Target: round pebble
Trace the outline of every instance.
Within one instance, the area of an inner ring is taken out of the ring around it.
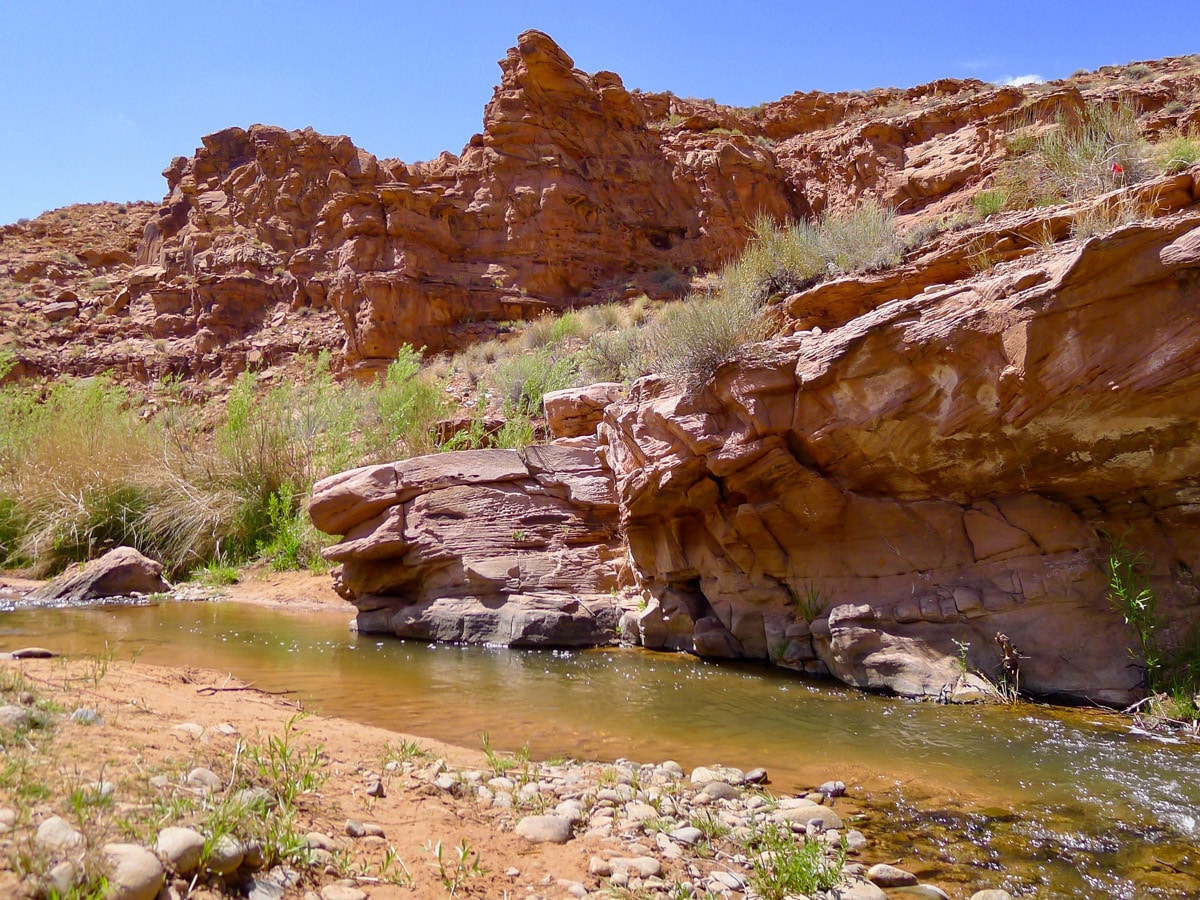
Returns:
[[[109,866],[109,878],[107,898],[111,900],[154,900],[164,883],[165,875],[162,865],[156,855],[140,845],[124,843],[113,843],[104,845],[102,852]]]
[[[166,827],[159,832],[156,844],[156,851],[173,870],[182,875],[188,875],[195,871],[200,861],[205,842],[204,836],[193,829],[181,827]]]

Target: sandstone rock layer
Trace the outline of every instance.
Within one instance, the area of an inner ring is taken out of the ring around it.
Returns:
[[[1002,265],[983,276],[880,304],[832,331],[799,332],[759,347],[754,359],[726,367],[695,397],[660,378],[636,382],[627,400],[610,406],[600,430],[602,453],[616,475],[623,527],[634,569],[653,603],[637,623],[648,646],[692,646],[703,655],[764,659],[811,671],[828,671],[850,684],[919,695],[941,693],[956,681],[959,647],[967,646],[970,664],[998,677],[1002,658],[994,636],[1001,631],[1020,649],[1022,685],[1033,691],[1121,704],[1137,694],[1143,674],[1128,650],[1136,641],[1107,599],[1108,536],[1120,536],[1154,562],[1154,584],[1171,611],[1171,635],[1179,640],[1200,599],[1192,573],[1200,564],[1196,494],[1200,484],[1200,324],[1200,215],[1191,213],[1127,227],[1036,259]]]
[[[549,445],[512,450],[462,451],[353,470],[317,483],[309,511],[317,528],[346,537],[324,554],[341,565],[335,577],[338,590],[358,607],[357,629],[420,639],[525,646],[588,646],[615,641],[619,612],[614,599],[624,566],[611,475],[600,467],[594,451]]]

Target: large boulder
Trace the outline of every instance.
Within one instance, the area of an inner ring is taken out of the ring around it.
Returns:
[[[357,629],[419,639],[521,646],[584,646],[613,642],[620,614],[615,600],[624,560],[611,476],[599,463],[594,451],[548,445],[517,450],[478,450],[434,455],[360,469],[325,479],[315,486],[309,512],[317,528],[345,537],[323,554],[341,565],[335,573],[337,589],[358,607]]]
[[[27,600],[33,603],[80,603],[115,597],[126,597],[136,594],[149,594],[167,591],[171,587],[162,577],[163,568],[161,564],[145,556],[134,548],[122,546],[109,551],[101,557],[86,564],[73,566],[51,581],[28,595]]]

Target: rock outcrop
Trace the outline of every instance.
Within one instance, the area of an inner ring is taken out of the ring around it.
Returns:
[[[741,244],[744,225],[758,213],[791,217],[805,212],[783,180],[772,154],[743,135],[712,136],[659,130],[654,123],[671,115],[668,98],[627,91],[614,73],[584,74],[544,33],[526,32],[501,64],[502,79],[484,113],[484,129],[456,156],[446,152],[429,164],[379,160],[347,139],[257,125],[210,134],[192,159],[177,158],[166,171],[170,195],[146,230],[137,261],[149,278],[139,292],[156,306],[161,336],[191,339],[203,353],[228,344],[259,325],[267,310],[333,309],[344,330],[344,358],[350,366],[370,370],[392,359],[403,342],[437,351],[460,346],[479,334],[479,322],[526,318],[593,296],[621,295],[629,282],[657,294],[686,284],[677,273],[709,266]]]
[[[652,602],[637,622],[647,646],[690,647],[703,655],[763,659],[809,671],[828,671],[847,683],[909,694],[936,694],[955,680],[960,645],[972,665],[998,677],[1003,659],[994,637],[1001,631],[1020,649],[1021,685],[1033,691],[1121,704],[1137,694],[1143,674],[1128,650],[1136,641],[1108,601],[1108,535],[1120,537],[1154,561],[1154,586],[1172,613],[1171,634],[1178,640],[1200,601],[1193,573],[1200,564],[1195,494],[1200,487],[1200,430],[1194,412],[1200,400],[1200,214],[1191,212],[1125,228],[956,283],[881,303],[831,330],[802,331],[759,346],[753,359],[726,366],[695,396],[658,377],[636,382],[627,401],[610,406],[600,430],[602,454],[615,473],[631,563]],[[1192,169],[1189,204],[1200,200]],[[791,309],[804,309],[804,294],[789,299]]]
[[[981,274],[970,272],[963,247],[936,249],[897,272],[821,284],[780,302],[780,334],[694,390],[656,375],[639,379],[623,397],[610,384],[547,398],[556,433],[599,450],[561,446],[447,455],[348,473],[320,483],[311,513],[319,528],[347,538],[331,550],[362,626],[437,640],[515,639],[512,618],[541,615],[552,624],[536,637],[553,643],[559,606],[620,586],[623,610],[610,602],[605,625],[650,648],[692,651],[706,657],[756,659],[904,695],[977,695],[983,682],[962,676],[964,664],[999,679],[1009,652],[1024,690],[1115,704],[1137,697],[1144,673],[1129,651],[1137,641],[1108,600],[1108,560],[1114,538],[1145,554],[1169,624],[1164,643],[1181,639],[1198,612],[1200,429],[1194,413],[1200,397],[1200,168],[1146,187],[1169,214],[1096,237],[1038,247],[1019,239],[1026,227],[1053,238],[1070,211],[1054,210],[1012,217],[978,233],[1010,259]],[[591,516],[585,543],[559,542],[541,525],[547,503],[560,517]],[[548,606],[514,605],[483,619],[478,597],[520,598],[533,583]],[[542,493],[567,473],[588,475],[588,491],[567,484]],[[581,549],[605,566],[592,569],[567,552]],[[598,438],[587,434],[596,407],[604,408]],[[618,574],[623,540],[631,572]],[[539,556],[525,563],[521,554],[535,542]]]
[[[593,450],[547,445],[521,450],[477,450],[435,455],[353,470],[321,481],[315,487],[309,512],[316,527],[346,537],[323,554],[340,565],[334,576],[339,592],[358,607],[357,630],[430,640],[525,646],[587,646],[615,642],[620,611],[615,600],[625,567],[611,474],[601,468]]]

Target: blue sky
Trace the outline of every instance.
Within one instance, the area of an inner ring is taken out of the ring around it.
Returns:
[[[191,154],[204,133],[258,122],[344,134],[380,157],[427,160],[446,148],[457,152],[481,126],[482,109],[499,77],[496,62],[527,27],[547,31],[586,71],[615,70],[628,86],[751,106],[799,90],[842,90],[914,85],[940,77],[973,77],[996,81],[1033,73],[1052,80],[1082,68],[1200,52],[1200,26],[1193,0],[955,2],[644,2],[456,2],[450,3],[205,0],[195,3],[51,0],[0,0],[0,224],[74,202],[162,199],[166,185],[160,174],[174,156]]]

